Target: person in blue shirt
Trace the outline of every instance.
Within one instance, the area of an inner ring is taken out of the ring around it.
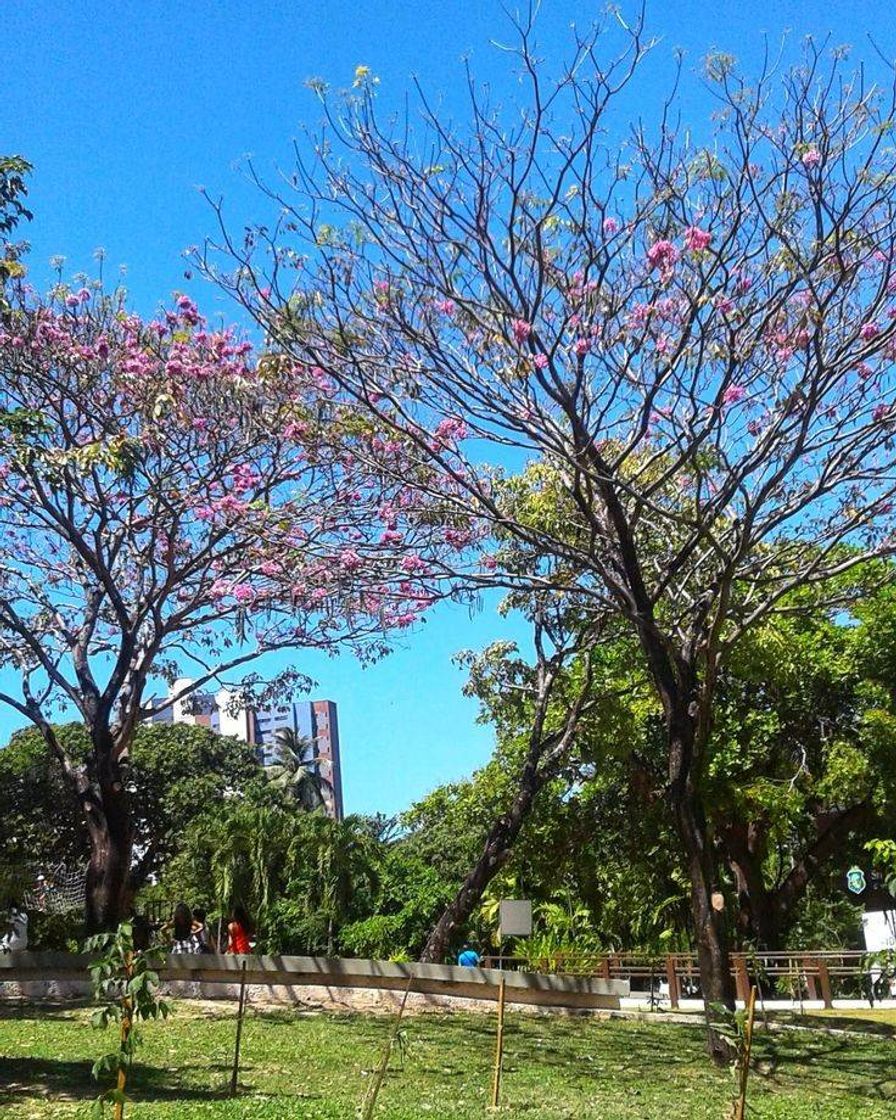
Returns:
[[[460,966],[477,968],[480,964],[480,956],[470,945],[465,944],[458,956],[457,962]]]

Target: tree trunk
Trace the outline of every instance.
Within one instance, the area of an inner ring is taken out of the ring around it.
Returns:
[[[737,911],[734,924],[740,944],[751,943],[760,949],[777,950],[780,937],[777,922],[777,913],[771,901],[770,892],[766,885],[763,869],[767,840],[767,829],[760,822],[736,822],[724,823],[717,833],[724,849],[733,878],[737,899]]]
[[[420,956],[422,962],[441,963],[447,954],[456,931],[465,924],[481,900],[485,890],[510,855],[537,793],[550,778],[554,771],[539,771],[536,763],[530,758],[523,770],[517,792],[510,810],[491,826],[481,855],[433,929]]]
[[[90,788],[82,795],[91,848],[86,885],[86,920],[89,931],[114,930],[127,913],[130,901],[129,889],[133,843],[133,829],[130,802],[119,759],[127,756],[107,733],[94,738]]]
[[[108,806],[88,812],[88,827],[91,849],[87,873],[85,906],[87,926],[91,932],[115,929],[126,913],[128,906],[128,891],[132,846],[132,837],[127,815],[121,813],[119,806]]]
[[[794,859],[790,872],[774,887],[767,886],[763,874],[764,838],[754,824],[747,826],[737,824],[727,825],[720,834],[735,881],[738,894],[738,930],[745,939],[753,940],[759,948],[771,951],[777,950],[793,922],[797,908],[812,880],[831,857],[842,850],[852,832],[868,820],[871,811],[866,800],[840,809],[815,812],[815,836]]]
[[[719,1018],[716,1005],[731,1010],[735,1009],[735,996],[722,895],[719,891],[716,863],[708,832],[706,814],[698,791],[695,758],[695,729],[692,711],[672,711],[669,726],[670,800],[676,827],[685,855],[690,884],[692,921],[694,925],[700,982],[708,1030],[708,1050],[714,1062],[720,1065],[728,1064],[732,1057],[731,1045],[714,1027]]]

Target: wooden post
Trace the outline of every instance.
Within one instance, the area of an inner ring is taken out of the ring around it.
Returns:
[[[735,1120],[745,1120],[745,1113],[748,1077],[750,1068],[751,1052],[755,1012],[756,988],[754,985],[750,992],[744,1034],[744,1044],[742,1062],[742,1067],[740,1073],[740,1093],[735,1112]]]
[[[368,1120],[372,1117],[379,1091],[385,1076],[394,1043],[397,1037],[414,977],[411,970],[393,1029],[388,1039],[373,1081],[360,1109],[360,1120]]]
[[[742,1001],[745,1007],[749,1001],[751,991],[745,958],[739,954],[734,959],[736,990],[737,998]]]
[[[817,962],[817,967],[819,980],[823,1002],[826,1009],[830,1009],[833,1007],[831,982],[830,975],[826,961],[820,958]]]
[[[674,955],[667,955],[666,960],[666,971],[669,988],[670,1006],[673,1009],[678,1009],[680,1002],[680,989]]]
[[[244,958],[241,965],[238,1013],[233,1066],[230,1085],[230,1096],[234,1098],[237,1094],[240,1058],[241,1039],[245,1005],[246,974],[247,962]]]
[[[496,1051],[491,1104],[493,1108],[497,1108],[499,1104],[501,1077],[503,1060],[504,1030],[505,1000],[505,978],[502,974],[499,982],[498,1005],[498,1018],[496,1044]]]

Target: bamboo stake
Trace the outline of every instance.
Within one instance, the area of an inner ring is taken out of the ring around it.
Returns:
[[[735,1112],[735,1120],[745,1120],[745,1114],[747,1091],[747,1085],[750,1066],[757,989],[755,985],[751,988],[744,1034],[744,1049],[740,1080],[740,1093],[737,1108]]]
[[[409,977],[393,1028],[387,1041],[374,1079],[363,1102],[360,1113],[360,1120],[371,1120],[379,1091],[384,1080],[393,1047],[398,1034],[412,984],[414,979],[413,972],[410,971]]]
[[[499,1104],[504,1042],[505,992],[505,978],[502,973],[499,983],[498,1006],[498,1020],[496,1042],[496,1048],[491,1107],[497,1108]]]
[[[130,1034],[132,1023],[132,1002],[130,997],[125,997],[122,1002],[123,1008],[120,1031],[120,1054],[124,1049]],[[124,1065],[120,1065],[118,1070],[117,1081],[118,1098],[115,1103],[114,1114],[114,1120],[123,1120],[124,1114],[124,1091],[126,1084],[126,1069]],[[125,974],[127,981],[131,980],[133,967],[131,954],[127,953],[125,959]]]
[[[245,1004],[246,975],[247,961],[243,959],[241,966],[238,1013],[233,1066],[230,1085],[230,1097],[237,1096],[241,1041]]]

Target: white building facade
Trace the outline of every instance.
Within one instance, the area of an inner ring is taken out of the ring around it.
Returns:
[[[340,821],[343,813],[340,748],[337,707],[332,700],[298,701],[268,709],[240,708],[234,692],[224,688],[215,693],[192,693],[179,700],[171,701],[171,697],[181,692],[193,682],[188,678],[181,678],[172,685],[167,699],[155,698],[151,702],[153,711],[147,722],[160,723],[180,723],[206,726],[220,734],[235,737],[256,747],[259,760],[264,766],[276,762],[275,733],[282,728],[288,728],[312,745],[313,764],[327,784],[322,790],[327,814]]]

